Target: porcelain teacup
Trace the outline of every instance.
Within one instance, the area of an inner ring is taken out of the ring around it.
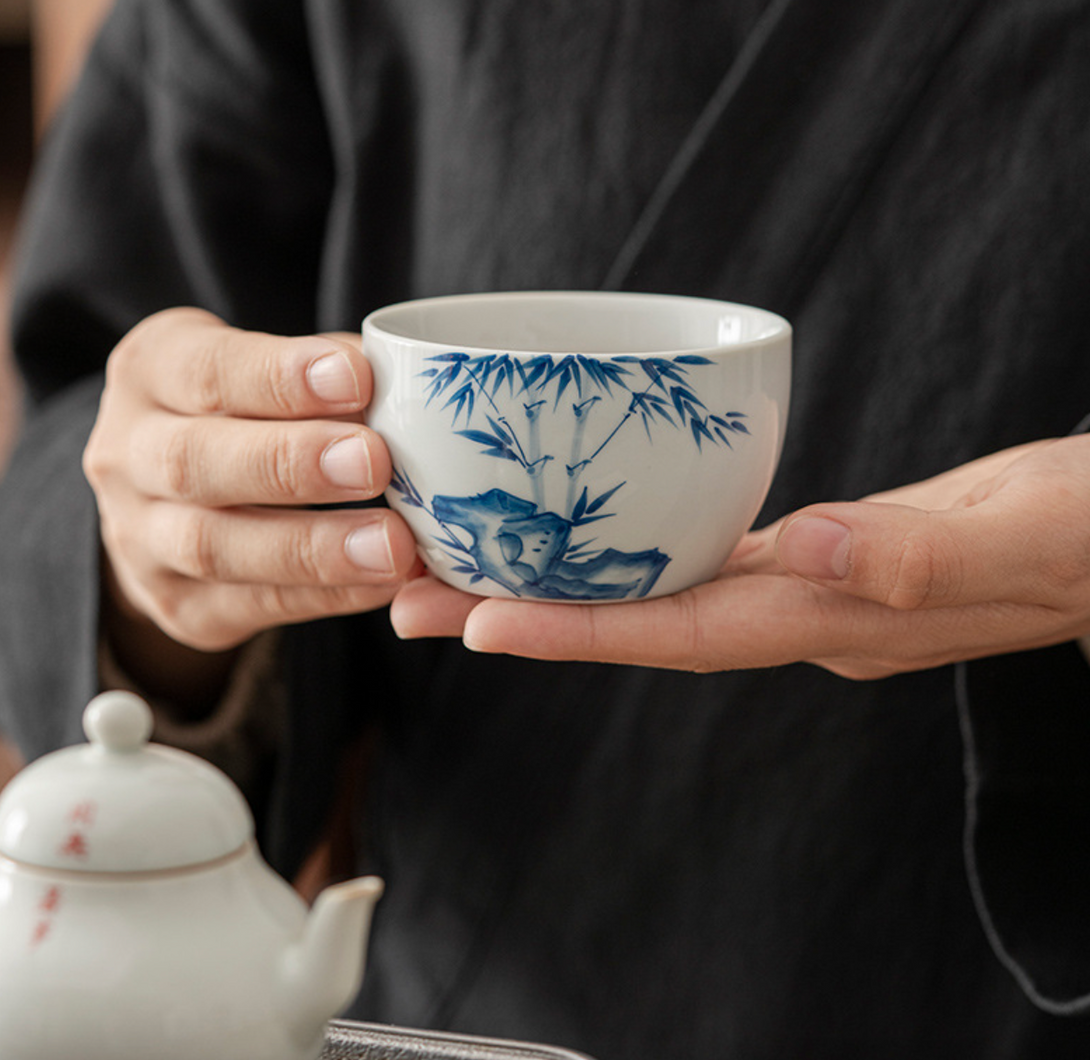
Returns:
[[[385,498],[412,528],[426,566],[441,580],[474,594],[509,598],[585,602],[629,600],[672,593],[714,577],[756,517],[770,486],[782,447],[789,404],[792,329],[786,320],[764,309],[702,298],[614,292],[512,292],[439,297],[391,305],[373,312],[363,322],[364,350],[373,370],[374,388],[367,422],[386,440],[394,472]]]

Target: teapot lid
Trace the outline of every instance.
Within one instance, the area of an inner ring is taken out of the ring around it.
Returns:
[[[119,872],[154,871],[199,865],[235,852],[254,835],[253,817],[242,795],[226,775],[195,755],[149,742],[153,723],[152,711],[138,695],[114,690],[97,696],[84,711],[83,726],[90,742],[44,755],[17,774],[0,795],[0,853],[27,866],[87,872]]]

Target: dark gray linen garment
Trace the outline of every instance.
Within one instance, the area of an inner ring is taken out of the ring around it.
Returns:
[[[112,344],[149,312],[197,303],[238,326],[288,333],[355,327],[370,308],[406,297],[485,289],[618,287],[714,296],[759,304],[790,317],[797,333],[795,398],[783,462],[761,522],[811,501],[848,498],[919,479],[1010,444],[1072,431],[1090,397],[1090,12],[1076,0],[596,0],[284,0],[121,0],[72,103],[51,135],[24,235],[14,337],[35,407],[0,498],[0,723],[32,757],[78,737],[78,713],[95,688],[96,516],[78,465]],[[454,643],[398,644],[382,614],[289,629],[283,665],[294,692],[290,731],[257,808],[265,853],[290,875],[324,821],[340,748],[369,724],[379,740],[360,816],[361,865],[388,878],[357,1017],[551,1041],[609,1060],[1084,1060],[1090,1053],[1090,680],[1074,645],[868,683],[849,683],[808,665],[709,676],[471,656]]]

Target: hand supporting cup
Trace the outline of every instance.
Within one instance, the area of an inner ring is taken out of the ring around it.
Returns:
[[[699,671],[740,669],[810,662],[850,679],[872,679],[984,656],[1021,651],[1078,639],[1090,658],[1090,555],[1085,544],[1090,508],[1090,435],[1036,441],[984,457],[935,477],[852,502],[812,505],[747,535],[715,579],[673,596],[626,606],[582,608],[519,604],[470,597],[426,577],[409,582],[394,601],[390,617],[400,637],[461,636],[471,649],[553,660],[578,659]]]

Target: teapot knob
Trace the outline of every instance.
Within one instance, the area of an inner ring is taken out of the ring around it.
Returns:
[[[114,690],[99,694],[87,706],[83,715],[83,728],[90,741],[110,751],[128,753],[139,751],[149,741],[153,727],[153,714],[147,703],[137,695],[126,691]]]

